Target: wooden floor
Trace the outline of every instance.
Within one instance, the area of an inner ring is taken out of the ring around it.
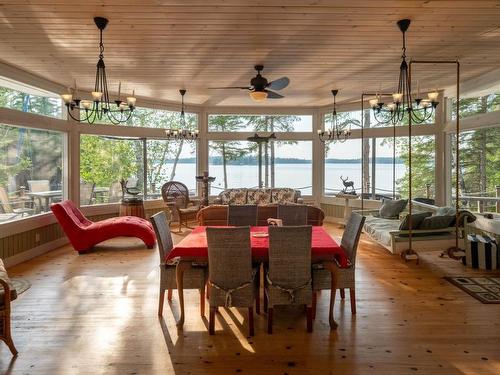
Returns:
[[[20,354],[13,361],[6,345],[0,344],[0,373],[11,374],[350,374],[500,374],[500,305],[482,304],[443,279],[444,275],[479,274],[451,260],[438,258],[436,253],[423,254],[420,265],[404,262],[363,238],[359,250],[357,279],[358,315],[351,316],[348,301],[337,304],[335,312],[339,326],[337,332],[330,332],[327,319],[328,293],[322,293],[318,302],[318,312],[312,335],[306,333],[304,311],[300,309],[278,309],[275,313],[275,333],[271,336],[265,333],[265,315],[256,317],[256,337],[246,338],[245,311],[222,310],[216,325],[216,335],[212,337],[207,334],[207,322],[199,317],[198,292],[187,291],[187,319],[183,331],[177,331],[174,318],[178,316],[177,296],[174,292],[174,303],[166,306],[163,319],[157,317],[158,253],[142,248],[138,241],[126,239],[113,240],[90,254],[78,256],[68,245],[10,269],[10,275],[28,278],[33,286],[13,304],[13,337]],[[334,225],[327,228],[336,236],[341,233]]]

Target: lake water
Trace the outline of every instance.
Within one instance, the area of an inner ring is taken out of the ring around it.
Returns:
[[[275,181],[275,187],[291,187],[301,190],[303,195],[312,195],[312,164],[277,164],[275,168],[276,172]],[[361,164],[339,163],[337,164],[325,164],[325,189],[327,193],[337,192],[343,188],[341,176],[345,179],[347,177],[354,182],[355,188],[361,188]],[[254,187],[258,186],[258,167],[255,165],[227,165],[228,187]],[[376,167],[376,187],[377,192],[392,191],[393,172],[391,164],[378,164]],[[178,164],[176,174],[174,180],[180,181],[187,185],[190,190],[196,189],[196,183],[194,177],[196,174],[196,164]],[[224,189],[223,176],[223,165],[209,165],[209,175],[217,178],[212,185],[212,190],[211,194],[215,195]],[[396,180],[404,176],[405,168],[404,164],[396,164]],[[167,172],[171,172],[172,164],[166,164],[165,168]]]

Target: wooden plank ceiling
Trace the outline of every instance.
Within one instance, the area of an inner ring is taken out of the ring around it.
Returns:
[[[361,91],[392,90],[396,84],[401,51],[401,35],[395,24],[398,19],[409,18],[413,21],[408,34],[408,56],[421,59],[461,59],[463,79],[469,79],[500,67],[500,1],[496,0],[400,0],[252,0],[88,0],[81,2],[62,0],[5,0],[0,3],[0,58],[6,63],[65,85],[71,85],[75,78],[81,87],[91,89],[93,83],[98,52],[98,33],[92,19],[95,15],[109,18],[110,22],[104,34],[105,54],[110,90],[116,91],[119,79],[127,90],[135,88],[137,96],[172,101],[179,101],[178,88],[187,88],[186,102],[205,105],[242,106],[255,105],[244,91],[212,91],[207,87],[247,85],[254,73],[253,65],[260,63],[265,65],[264,75],[271,80],[286,75],[292,80],[290,86],[282,91],[286,99],[269,101],[263,105],[296,106],[319,106],[331,103],[330,88],[340,88],[339,101],[358,99]],[[441,67],[420,68],[415,73],[422,89],[444,88],[454,83],[454,69]]]

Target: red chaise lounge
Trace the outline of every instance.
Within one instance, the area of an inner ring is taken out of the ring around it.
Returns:
[[[81,252],[89,250],[97,244],[106,240],[117,237],[136,237],[142,240],[148,248],[153,248],[156,240],[153,228],[150,222],[139,217],[131,216],[116,217],[97,222],[93,222],[87,219],[71,200],[67,200],[62,202],[51,205],[51,209],[62,228],[76,251]]]

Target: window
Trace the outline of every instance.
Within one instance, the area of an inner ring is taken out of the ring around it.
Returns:
[[[144,189],[143,182],[144,171],[143,162],[143,141],[139,139],[123,139],[110,137],[89,135],[82,135],[80,141],[80,205],[88,205],[119,202],[122,196],[120,181],[125,180],[128,188],[137,188],[143,193]]]
[[[342,143],[338,142],[329,142],[325,143],[325,180],[324,184],[325,188],[324,192],[325,196],[333,196],[345,188],[341,179],[354,181],[354,187],[359,195],[361,191],[361,139],[350,139]]]
[[[0,222],[16,220],[32,215],[49,211],[50,203],[60,201],[63,196],[63,134],[57,132],[16,127],[4,125],[0,125]]]
[[[488,200],[488,198],[498,198],[500,194],[497,187],[500,186],[500,126],[495,128],[479,129],[460,133],[459,180],[459,186],[460,206],[473,211],[484,212],[484,211],[497,212],[498,204],[495,200]],[[452,178],[451,185],[453,198],[455,195],[456,178],[455,160],[455,156],[453,152],[451,165],[452,169]],[[453,134],[452,139],[452,151],[455,151],[455,137]]]
[[[491,112],[500,110],[500,93],[493,93],[485,96],[461,99],[459,108],[460,112],[460,118],[470,117],[477,114]],[[452,102],[452,119],[456,119],[456,101],[455,98]]]
[[[312,141],[278,141],[269,143],[267,155],[268,155],[268,182],[267,186],[274,187],[288,187],[300,190],[302,195],[312,195]]]
[[[209,115],[208,122],[208,130],[214,132],[312,132],[312,116],[284,115]]]
[[[58,118],[62,118],[62,101],[57,95],[40,90],[35,89],[0,77],[0,107],[12,109],[47,116]]]
[[[197,174],[197,167],[196,150],[197,142],[193,141],[150,140],[147,140],[147,166],[148,198],[152,199],[161,198],[161,188],[163,184],[169,181],[179,181],[185,184],[189,190],[191,194],[195,195],[197,190],[197,184],[195,178]]]
[[[408,183],[409,179],[408,166],[408,137],[396,137],[396,153],[395,164],[393,160],[394,141],[392,137],[386,138],[369,138],[364,140],[364,186],[363,190],[367,198],[381,199],[385,197],[392,198],[394,188],[396,197],[408,197]],[[338,143],[327,144],[325,159],[325,196],[334,195],[344,188],[343,180],[353,181],[357,193],[361,193],[361,139],[351,139],[343,143]],[[434,198],[435,165],[434,160],[435,145],[433,136],[414,136],[412,140],[412,197]]]
[[[216,195],[221,191],[228,188],[242,188],[240,187],[250,188],[259,186],[258,179],[258,165],[257,148],[255,143],[247,141],[209,141],[209,174],[217,179],[211,185],[211,194]]]

